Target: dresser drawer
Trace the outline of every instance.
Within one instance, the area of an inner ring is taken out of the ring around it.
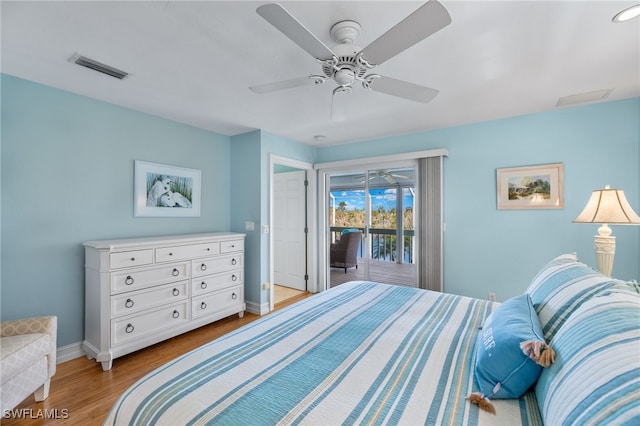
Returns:
[[[154,307],[183,300],[188,298],[189,280],[179,282],[137,291],[124,293],[111,297],[111,316],[114,318],[135,313]]]
[[[135,315],[112,320],[111,323],[111,344],[115,346],[129,341],[138,339],[148,335],[174,327],[182,325],[189,321],[188,308],[188,300],[183,302]]]
[[[148,265],[153,263],[153,249],[149,249],[145,250],[140,250],[110,253],[110,269],[118,269],[127,267],[131,267]]]
[[[220,242],[220,252],[223,253],[229,253],[243,251],[244,249],[244,239],[240,239],[242,240],[238,240],[224,241]]]
[[[211,293],[192,299],[192,318],[195,319],[227,309],[238,305],[238,310],[240,310],[244,301],[243,298],[243,290],[242,286],[237,286]]]
[[[210,256],[220,254],[220,246],[219,242],[210,242],[212,243],[197,244],[169,247],[157,248],[155,252],[156,256],[156,262],[163,262],[181,260],[193,258]]]
[[[243,270],[243,254],[236,254],[238,255],[220,257],[207,259],[196,260],[192,262],[192,277],[198,277],[211,274],[213,272],[228,271],[238,269]]]
[[[212,275],[192,279],[192,296],[199,295],[244,283],[242,282],[242,271],[232,271],[227,273]]]
[[[137,269],[111,274],[111,294],[116,294],[124,292],[137,290],[145,288],[172,282],[177,282],[189,278],[190,268],[189,269],[190,262],[181,263],[145,269]]]

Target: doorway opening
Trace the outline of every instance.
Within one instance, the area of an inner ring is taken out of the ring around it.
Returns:
[[[269,275],[269,303],[271,312],[276,304],[298,296],[302,293],[317,291],[317,262],[314,258],[317,241],[315,229],[317,214],[314,213],[316,192],[316,173],[313,169],[313,165],[284,157],[270,154],[270,236],[269,240],[270,248]]]
[[[415,231],[414,227],[416,192],[416,168],[414,164],[396,167],[355,170],[333,173],[329,175],[327,214],[329,222],[329,287],[334,287],[346,282],[356,280],[368,280],[413,287],[417,286]]]

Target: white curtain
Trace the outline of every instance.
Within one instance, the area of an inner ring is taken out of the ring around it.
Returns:
[[[417,244],[419,249],[417,262],[418,284],[419,288],[442,292],[443,288],[442,256],[443,234],[442,199],[443,195],[442,186],[442,176],[443,156],[434,156],[436,157],[420,158],[418,162],[419,175],[417,190],[420,194],[417,198],[418,208],[418,233]]]

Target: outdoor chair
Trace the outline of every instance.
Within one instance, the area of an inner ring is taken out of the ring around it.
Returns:
[[[347,274],[347,269],[355,266],[357,269],[357,254],[362,234],[359,230],[354,232],[350,232],[343,234],[337,242],[331,245],[330,250],[330,267],[343,268]]]

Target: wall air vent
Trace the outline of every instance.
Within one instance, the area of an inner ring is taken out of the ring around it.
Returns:
[[[110,76],[121,80],[126,78],[130,74],[128,73],[88,58],[77,53],[75,53],[69,60],[69,62],[74,63]]]

